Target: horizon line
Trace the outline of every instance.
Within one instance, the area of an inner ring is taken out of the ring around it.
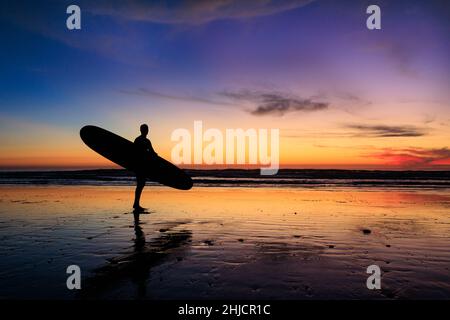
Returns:
[[[400,167],[389,167],[391,168],[376,167],[370,168],[366,167],[362,168],[354,167],[300,167],[280,167],[279,170],[317,170],[330,171],[334,170],[339,171],[391,171],[396,172],[405,171],[414,171],[418,172],[423,171],[435,172],[442,171],[450,171],[450,166],[446,165],[442,165],[442,167],[428,168],[422,168],[418,167],[414,168]],[[47,167],[28,167],[4,168],[0,167],[0,172],[62,172],[89,171],[112,170],[119,170],[132,172],[132,171],[119,167]],[[213,168],[183,167],[178,167],[183,170],[206,171],[212,171],[241,170],[245,170],[249,171],[254,170],[260,170],[260,167],[217,167]]]

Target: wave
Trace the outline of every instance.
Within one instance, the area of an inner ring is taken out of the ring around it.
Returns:
[[[307,187],[348,186],[352,187],[365,186],[426,187],[433,188],[450,188],[450,171],[401,171],[335,170],[319,169],[315,170],[307,169],[280,169],[277,175],[269,176],[260,176],[260,170],[230,169],[222,170],[184,170],[193,178],[195,186],[230,187],[265,187],[269,186],[284,187]],[[135,184],[135,178],[132,172],[119,169],[99,169],[97,170],[58,171],[36,171],[0,172],[0,184],[7,185],[94,185],[117,186],[131,186]],[[148,185],[158,185],[149,181]]]

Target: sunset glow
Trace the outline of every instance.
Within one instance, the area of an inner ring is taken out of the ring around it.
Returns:
[[[79,129],[86,124],[95,124],[132,140],[138,135],[139,124],[150,124],[150,137],[157,152],[167,160],[175,143],[169,139],[176,128],[192,129],[194,120],[201,120],[208,128],[276,128],[280,129],[280,167],[368,169],[412,169],[445,170],[450,168],[449,50],[449,21],[437,7],[426,2],[404,5],[400,2],[386,4],[382,30],[370,31],[365,28],[364,6],[343,2],[323,1],[299,1],[294,5],[279,4],[263,14],[224,14],[209,7],[208,19],[204,18],[202,5],[166,17],[163,9],[145,18],[131,10],[125,11],[83,1],[83,29],[72,32],[61,26],[65,18],[64,4],[27,4],[27,10],[17,3],[17,10],[1,11],[0,33],[2,38],[0,89],[0,169],[58,169],[115,167],[112,163],[89,150],[79,138]]]

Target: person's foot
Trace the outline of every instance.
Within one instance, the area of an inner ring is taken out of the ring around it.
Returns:
[[[145,208],[144,208],[139,205],[135,205],[134,207],[133,205],[134,211],[135,212],[141,212],[145,211]]]

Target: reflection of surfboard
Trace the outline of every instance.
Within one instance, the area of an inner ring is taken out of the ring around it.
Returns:
[[[154,157],[143,155],[142,152],[136,149],[134,143],[113,133],[98,127],[89,125],[84,127],[80,131],[80,135],[85,144],[104,157],[121,166],[128,170],[135,172],[140,171],[149,179],[174,188],[184,190],[189,190],[193,184],[192,179],[180,169],[171,163],[158,156]]]

